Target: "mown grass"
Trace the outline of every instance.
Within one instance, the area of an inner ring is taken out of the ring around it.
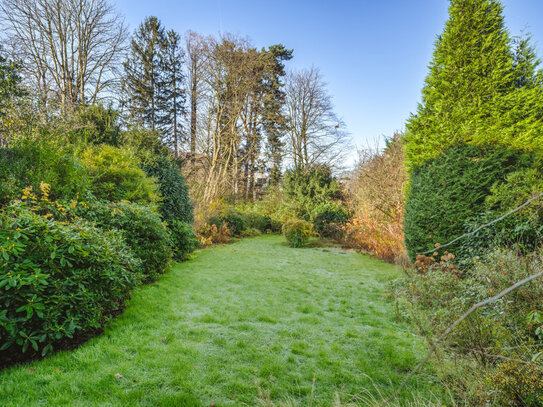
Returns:
[[[362,255],[341,253],[319,248],[294,249],[287,247],[280,236],[263,236],[198,252],[192,261],[176,265],[156,283],[138,289],[125,312],[108,326],[104,334],[91,340],[74,351],[61,352],[48,359],[0,371],[0,406],[64,405],[85,406],[130,406],[331,405],[339,399],[348,402],[353,395],[379,396],[392,390],[424,353],[424,343],[414,336],[406,325],[396,322],[392,306],[382,297],[388,281],[400,273],[395,267]],[[399,399],[404,401],[431,398],[438,387],[429,372],[416,376]]]

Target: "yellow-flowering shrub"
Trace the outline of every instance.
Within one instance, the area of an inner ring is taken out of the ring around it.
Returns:
[[[493,389],[499,390],[503,405],[524,406],[543,406],[543,366],[536,363],[521,363],[515,360],[508,360],[499,364],[494,374],[489,378]]]

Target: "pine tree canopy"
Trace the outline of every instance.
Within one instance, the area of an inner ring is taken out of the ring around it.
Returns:
[[[408,167],[412,169],[437,156],[445,149],[457,143],[469,143],[473,144],[498,143],[520,149],[535,150],[543,146],[543,88],[541,84],[541,73],[536,69],[539,63],[527,38],[513,42],[504,25],[503,8],[499,0],[452,0],[449,11],[450,17],[441,36],[437,39],[429,73],[426,79],[422,94],[422,102],[407,123],[406,152]]]

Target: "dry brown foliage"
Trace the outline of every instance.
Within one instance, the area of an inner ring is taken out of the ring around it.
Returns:
[[[406,259],[403,230],[404,196],[404,187],[407,181],[407,173],[405,169],[402,137],[401,133],[396,133],[392,138],[388,139],[384,149],[370,148],[360,152],[359,161],[347,186],[350,211],[354,214],[353,219],[345,226],[347,246],[368,252],[386,261],[403,263]]]
[[[345,235],[344,246],[354,248],[368,253],[388,262],[400,262],[402,255],[405,251],[403,240],[403,233],[401,223],[395,223],[385,222],[366,217],[364,218],[354,218],[348,221],[344,227]]]
[[[231,242],[232,234],[229,229],[227,224],[223,223],[219,229],[215,224],[211,225],[206,223],[196,231],[196,235],[200,242],[204,246],[209,246],[215,244],[222,244]]]

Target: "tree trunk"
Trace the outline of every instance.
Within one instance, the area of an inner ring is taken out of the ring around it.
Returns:
[[[195,157],[196,149],[196,137],[197,115],[197,84],[194,78],[192,82],[191,93],[191,107],[190,130],[190,150],[191,156]]]

